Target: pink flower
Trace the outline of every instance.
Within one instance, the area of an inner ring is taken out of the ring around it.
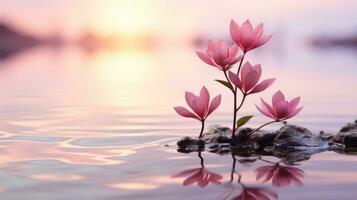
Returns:
[[[207,52],[203,52],[197,51],[196,53],[202,61],[223,71],[225,71],[231,68],[231,67],[242,59],[242,55],[238,56],[239,47],[235,44],[230,47],[228,47],[226,43],[222,40],[216,41],[211,41],[211,39],[208,43],[208,47],[206,51]]]
[[[300,100],[300,96],[293,99],[289,102],[285,99],[284,95],[280,90],[273,95],[272,100],[272,106],[268,104],[262,99],[261,100],[262,104],[261,107],[256,106],[257,108],[262,114],[275,120],[286,120],[294,116],[299,113],[302,109],[304,107],[297,108],[298,105]]]
[[[201,168],[188,169],[181,172],[171,177],[177,178],[178,177],[184,177],[188,176],[189,177],[185,179],[183,183],[184,186],[191,185],[195,183],[197,183],[198,186],[203,187],[207,186],[210,183],[217,184],[221,184],[220,180],[223,178],[221,175],[214,173],[208,171],[205,167],[201,167]]]
[[[185,96],[187,104],[191,108],[192,112],[181,106],[174,107],[175,111],[180,115],[184,117],[186,117],[193,118],[198,120],[203,121],[220,105],[221,99],[221,95],[219,95],[213,98],[211,102],[210,103],[210,98],[209,93],[206,87],[202,87],[199,96],[197,96],[190,92],[186,92]]]
[[[230,33],[233,40],[244,52],[254,49],[266,43],[272,36],[273,35],[269,35],[263,36],[263,24],[261,23],[256,27],[253,30],[253,27],[249,20],[247,20],[243,23],[241,27],[233,20],[231,20],[230,27]]]
[[[263,200],[278,199],[278,195],[277,192],[274,191],[266,188],[252,187],[243,187],[243,189],[240,195],[236,197],[235,197],[231,200]]]
[[[277,187],[280,187],[289,186],[290,184],[302,186],[303,184],[302,180],[304,176],[304,171],[295,167],[281,166],[277,164],[273,166],[264,166],[257,169],[256,170],[257,175],[256,178],[258,180],[263,179],[263,182],[268,182],[266,181],[272,180],[272,184]]]
[[[243,66],[240,74],[240,78],[239,79],[238,75],[230,71],[229,72],[229,78],[232,83],[237,87],[246,95],[247,95],[260,92],[266,89],[270,86],[272,85],[275,80],[275,78],[267,79],[258,83],[259,80],[261,76],[262,71],[261,69],[261,65],[256,65],[252,66],[249,62],[246,62]]]

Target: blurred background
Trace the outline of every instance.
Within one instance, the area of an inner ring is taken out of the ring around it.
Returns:
[[[290,98],[301,95],[304,110],[296,120],[305,117],[304,124],[322,116],[328,119],[352,118],[356,116],[357,104],[355,91],[357,66],[357,21],[357,2],[352,0],[270,0],[263,3],[259,0],[244,1],[228,0],[217,1],[131,0],[0,0],[0,101],[2,108],[3,127],[12,127],[8,124],[22,124],[24,119],[34,119],[39,127],[52,125],[69,117],[80,119],[81,125],[87,123],[92,112],[109,113],[114,110],[124,116],[139,116],[143,114],[158,115],[175,115],[171,106],[184,104],[184,90],[196,92],[205,84],[213,94],[222,93],[224,102],[218,111],[223,117],[222,122],[230,121],[231,97],[228,91],[212,80],[223,77],[219,70],[207,65],[197,58],[194,51],[204,49],[208,39],[223,39],[231,43],[229,32],[229,21],[234,18],[239,24],[248,18],[253,24],[264,23],[266,34],[273,34],[273,39],[262,47],[249,53],[247,58],[253,64],[261,63],[263,67],[263,78],[275,77],[279,78],[270,89],[254,97],[250,97],[243,111],[257,113],[253,104],[258,102],[258,97],[270,98],[276,90],[281,89]],[[87,117],[81,118],[83,112]]]

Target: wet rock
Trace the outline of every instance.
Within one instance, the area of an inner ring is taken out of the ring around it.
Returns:
[[[210,146],[209,147],[210,150],[209,151],[213,153],[217,153],[218,154],[223,155],[227,154],[231,152],[231,145],[226,143],[222,144],[214,144]]]
[[[285,149],[296,149],[307,148],[316,147],[320,148],[329,147],[329,142],[325,141],[320,138],[315,136],[307,129],[303,127],[292,125],[286,125],[277,131],[277,135],[274,141],[274,146]]]
[[[274,145],[274,141],[278,134],[278,132],[274,132],[262,131],[260,130],[252,134],[251,139],[251,141],[255,144],[257,148],[262,149],[263,149],[269,146],[273,146]]]
[[[221,144],[222,143],[230,143],[231,142],[231,138],[224,136],[219,136],[216,138],[216,142]]]
[[[232,132],[230,128],[226,127],[224,127],[214,126],[210,128],[209,131],[203,134],[202,139],[208,143],[229,143],[230,141],[231,136]]]
[[[244,144],[249,142],[250,138],[248,137],[249,133],[250,133],[254,130],[250,128],[241,128],[243,129],[239,129],[235,132],[235,136],[232,141],[231,144],[234,146],[244,145]]]
[[[353,148],[357,147],[357,120],[353,123],[349,123],[343,127],[341,129],[336,135],[333,139],[333,141],[339,143],[343,144],[348,148],[354,147]]]
[[[356,119],[354,123],[349,123],[343,127],[341,128],[340,132],[346,132],[357,129],[357,121]]]
[[[349,148],[354,147],[352,148],[357,148],[357,131],[353,132],[351,132],[343,138],[342,143],[343,144],[347,147]]]
[[[330,133],[327,133],[323,131],[320,131],[319,136],[318,137],[323,140],[328,141],[332,140],[334,137],[334,135]]]
[[[179,150],[183,151],[187,151],[190,152],[204,150],[205,146],[205,142],[203,140],[190,138],[191,137],[184,137],[184,138],[178,141],[177,144],[179,148]]]

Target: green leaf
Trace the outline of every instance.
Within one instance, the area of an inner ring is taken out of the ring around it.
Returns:
[[[228,82],[223,80],[214,80],[220,83],[228,88],[232,91],[234,90],[233,86]]]
[[[237,120],[237,128],[242,126],[246,124],[253,116],[252,115],[248,115],[248,116],[241,117],[241,118]]]

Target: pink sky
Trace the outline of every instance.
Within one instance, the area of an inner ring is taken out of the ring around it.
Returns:
[[[182,0],[184,1],[162,0],[108,0],[104,1],[94,0],[29,0],[25,1],[21,0],[1,0],[0,14],[0,18],[16,23],[20,28],[40,34],[49,34],[55,32],[63,32],[67,35],[72,36],[83,30],[93,30],[101,34],[116,33],[120,32],[129,33],[157,33],[165,35],[170,29],[169,33],[175,35],[190,33],[197,31],[197,24],[206,23],[205,27],[208,29],[212,28],[212,23],[219,28],[227,25],[222,23],[233,17],[239,20],[247,18],[266,21],[276,21],[283,16],[292,16],[324,9],[341,7],[348,8],[355,7],[356,3],[351,0],[293,0],[289,1],[281,0],[275,0],[265,1],[264,5],[261,0],[242,1],[232,0],[212,1],[208,2],[203,0],[195,1]]]

